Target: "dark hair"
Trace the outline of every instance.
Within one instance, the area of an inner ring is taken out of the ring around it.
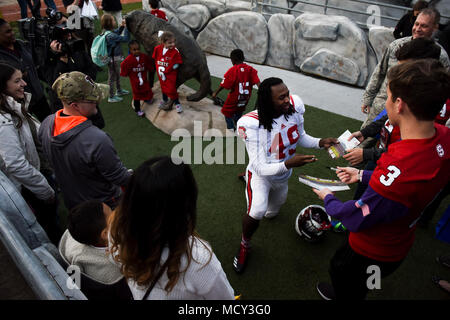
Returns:
[[[168,156],[152,158],[146,161],[135,170],[126,187],[120,203],[111,222],[110,234],[112,241],[111,253],[117,252],[117,259],[121,264],[121,271],[126,278],[130,278],[143,286],[149,285],[156,275],[161,267],[161,254],[166,247],[170,250],[166,261],[168,282],[164,289],[169,293],[177,282],[180,276],[188,267],[192,259],[192,249],[194,241],[196,220],[197,185],[189,165],[183,164],[174,164]],[[181,259],[185,254],[187,258],[187,265],[185,270],[181,270]]]
[[[450,75],[438,60],[432,59],[419,59],[421,60],[409,61],[392,67],[388,72],[387,76],[389,88],[391,92],[393,103],[397,98],[401,98],[408,106],[411,111],[418,120],[427,121],[432,121],[440,111],[447,98],[450,91]]]
[[[9,22],[7,22],[7,21],[2,18],[0,18],[0,27]]]
[[[259,124],[269,131],[273,130],[272,129],[272,125],[275,115],[275,110],[273,105],[272,92],[272,86],[278,85],[284,82],[279,78],[271,77],[262,81],[258,89],[257,98],[254,108],[258,110]],[[292,107],[289,113],[285,116],[287,117],[295,111]]]
[[[151,8],[156,9],[157,9],[159,4],[159,0],[149,0],[149,4]]]
[[[413,6],[413,11],[421,11],[423,9],[428,8],[428,2],[423,0],[420,0],[416,2]]]
[[[97,200],[89,200],[74,207],[69,211],[68,218],[68,229],[72,237],[79,242],[88,245],[96,245],[99,241],[101,232],[106,228],[107,224],[103,209],[103,205],[101,201]]]
[[[417,38],[407,42],[399,48],[395,54],[398,61],[413,59],[425,59],[429,58],[434,59],[440,59],[441,47],[436,44],[434,40],[426,38]]]
[[[243,51],[240,49],[234,49],[230,54],[230,59],[231,59],[233,63],[244,62],[245,59]]]
[[[9,106],[6,97],[7,97],[6,90],[7,83],[11,78],[17,69],[6,63],[0,62],[0,113],[5,114],[9,114],[14,122],[16,128],[20,128],[23,123],[23,118],[14,110]],[[21,111],[25,118],[29,118],[29,115],[25,108],[23,103]]]
[[[432,16],[433,18],[434,24],[439,24],[440,18],[440,14],[438,10],[433,7],[428,7],[420,11],[420,14]]]
[[[128,44],[128,48],[129,48],[133,45],[138,44],[136,45],[140,46],[140,43],[136,40],[132,39],[134,40],[131,40]]]

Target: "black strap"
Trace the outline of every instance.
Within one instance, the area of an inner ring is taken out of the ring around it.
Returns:
[[[146,292],[143,297],[142,300],[146,300],[148,296],[154,287],[157,282],[164,272],[166,268],[167,264],[167,260],[164,264],[160,269],[158,273],[154,279],[153,279],[151,284],[146,291]]]

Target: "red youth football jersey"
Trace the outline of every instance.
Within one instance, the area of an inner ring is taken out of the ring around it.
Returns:
[[[174,64],[182,64],[182,59],[181,54],[177,48],[167,50],[163,55],[164,45],[162,44],[155,47],[154,51],[152,56],[155,61],[156,69],[160,83],[162,92],[172,99],[177,99],[178,97],[176,85],[177,73],[177,69],[173,69]]]
[[[128,76],[132,87],[133,99],[136,100],[149,100],[153,98],[153,93],[150,86],[148,79],[148,72],[154,70],[154,67],[150,58],[147,54],[142,53],[137,57],[131,54],[121,63],[121,70],[120,75],[125,77]]]
[[[232,117],[237,111],[244,111],[247,104],[251,96],[253,85],[260,82],[257,72],[254,68],[244,63],[232,66],[226,73],[220,85],[224,88],[230,90],[230,91],[224,104],[221,111],[226,117]]]

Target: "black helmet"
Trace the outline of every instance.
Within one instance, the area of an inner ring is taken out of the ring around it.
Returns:
[[[310,242],[315,242],[321,239],[324,235],[324,231],[331,228],[331,220],[329,216],[323,207],[318,205],[309,205],[302,210],[298,215],[295,221],[295,230],[301,237]]]

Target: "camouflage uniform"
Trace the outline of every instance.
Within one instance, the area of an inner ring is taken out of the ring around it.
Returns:
[[[363,105],[370,106],[370,110],[366,120],[362,125],[361,129],[365,127],[372,122],[375,117],[385,108],[385,104],[387,97],[387,73],[390,68],[398,63],[396,56],[396,53],[403,44],[412,40],[412,37],[405,37],[393,41],[385,51],[382,58],[377,65],[367,85],[362,99]],[[445,50],[441,48],[440,62],[448,69],[450,68],[449,58]]]

